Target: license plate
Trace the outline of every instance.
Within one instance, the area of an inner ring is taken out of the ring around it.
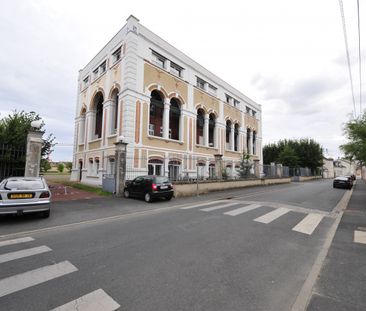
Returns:
[[[160,189],[167,189],[169,187],[167,186],[161,186]]]
[[[10,199],[27,199],[32,198],[32,194],[16,193],[18,194],[12,194],[10,195]]]

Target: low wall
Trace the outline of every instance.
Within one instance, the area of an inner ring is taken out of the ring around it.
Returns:
[[[206,182],[199,182],[197,191],[197,183],[183,184],[175,184],[174,187],[175,193],[175,197],[183,197],[196,195],[197,193],[202,194],[210,192],[224,190],[240,188],[255,186],[262,186],[276,184],[282,184],[291,182],[291,178],[275,178],[271,179],[252,179],[248,180],[228,181]]]
[[[295,182],[300,182],[313,180],[318,179],[322,179],[322,176],[306,176],[308,177],[300,176],[294,176],[293,178],[292,176],[292,181]]]

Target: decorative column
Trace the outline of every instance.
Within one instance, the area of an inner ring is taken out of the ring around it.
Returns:
[[[229,145],[229,149],[232,151],[234,151],[234,140],[235,138],[234,134],[235,132],[234,125],[235,124],[231,123],[230,130]]]
[[[119,142],[115,143],[116,148],[115,153],[115,159],[116,177],[115,192],[117,197],[119,197],[123,196],[123,192],[125,184],[126,170],[126,163],[127,143],[124,142],[123,143],[121,139]]]
[[[163,138],[168,139],[169,139],[169,121],[170,107],[170,103],[168,98],[165,98],[164,104],[163,119]]]
[[[207,114],[205,114],[204,119],[204,125],[203,132],[204,140],[204,144],[207,148],[209,145],[209,115]]]
[[[43,140],[42,137],[44,132],[37,130],[31,130],[28,132],[27,139],[27,144],[26,161],[24,177],[38,177],[39,175],[40,169],[41,153]]]

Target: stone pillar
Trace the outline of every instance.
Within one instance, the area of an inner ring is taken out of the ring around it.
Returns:
[[[235,130],[234,125],[235,124],[231,123],[230,130],[229,144],[229,148],[232,152],[234,149],[234,144],[235,134],[234,136],[235,132],[234,132]]]
[[[116,173],[116,186],[115,193],[116,191],[116,196],[120,197],[123,196],[123,192],[125,183],[126,169],[126,158],[127,148],[127,144],[121,141],[116,143],[115,144],[116,148],[115,153],[115,157],[116,165],[115,163]]]
[[[169,99],[166,98],[164,102],[163,120],[163,138],[168,139],[169,137],[169,122],[170,106]]]
[[[204,136],[204,144],[207,148],[209,145],[209,118],[208,114],[205,114],[204,119],[203,138]]]
[[[38,177],[39,175],[40,169],[41,153],[43,141],[42,137],[44,132],[35,130],[30,130],[28,133],[27,138],[27,142],[26,161],[24,177]]]
[[[216,178],[221,179],[222,179],[222,172],[223,168],[222,157],[224,155],[220,154],[216,154],[214,155],[215,159],[215,174]]]

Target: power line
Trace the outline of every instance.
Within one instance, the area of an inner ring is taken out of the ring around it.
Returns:
[[[359,85],[360,95],[359,94],[360,101],[360,117],[362,114],[362,70],[361,63],[362,65],[361,56],[361,43],[360,24],[360,15],[359,4],[359,0],[357,0],[357,4],[358,22],[358,41],[359,47],[358,45],[359,59],[359,79],[360,87]]]
[[[349,76],[351,88],[352,98],[354,110],[353,109],[354,118],[356,118],[356,106],[355,101],[354,90],[352,74],[351,65],[350,60],[348,43],[346,27],[344,11],[343,5],[343,1],[341,0],[339,0],[339,2],[341,14],[343,29],[344,37],[346,52],[348,66]]]

